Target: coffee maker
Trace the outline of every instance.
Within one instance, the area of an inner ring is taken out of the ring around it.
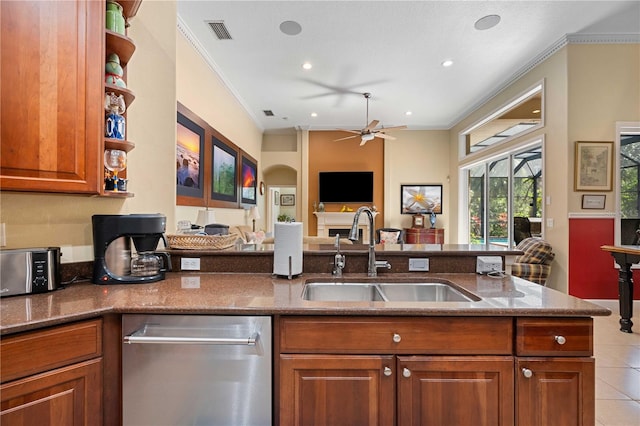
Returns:
[[[160,239],[162,239],[166,248],[167,242],[164,234],[166,226],[166,216],[159,214],[132,214],[128,215],[96,215],[92,216],[94,251],[93,284],[127,284],[156,282],[165,279],[165,272],[171,270],[170,254],[163,252],[155,252]],[[132,257],[131,252],[131,240],[138,254]]]

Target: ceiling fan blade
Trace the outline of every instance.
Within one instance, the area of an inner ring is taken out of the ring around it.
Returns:
[[[362,132],[364,133],[368,132],[372,130],[379,124],[379,120],[372,120],[368,125],[368,126],[364,128]]]
[[[392,136],[388,135],[385,134],[380,132],[377,132],[374,134],[376,138],[377,137],[384,139],[391,140],[396,140],[396,138]]]
[[[368,140],[363,139],[362,141],[361,139],[360,145],[361,147],[365,145],[368,141]]]
[[[348,139],[355,138],[359,136],[359,133],[358,135],[348,136],[346,137],[333,140],[334,141],[340,141]]]
[[[396,130],[405,129],[408,127],[405,125],[401,125],[399,126],[386,127],[381,129],[379,130],[381,131]]]
[[[350,130],[344,129],[338,129],[336,130],[341,131],[355,134],[359,135],[362,133],[359,131]]]

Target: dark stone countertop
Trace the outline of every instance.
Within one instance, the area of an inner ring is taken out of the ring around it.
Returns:
[[[314,315],[424,316],[514,316],[571,317],[605,316],[612,314],[608,309],[539,285],[514,277],[494,278],[473,273],[382,273],[380,279],[431,278],[449,280],[482,299],[476,302],[316,302],[302,300],[301,295],[305,281],[313,278],[332,279],[330,274],[303,274],[290,280],[264,273],[181,273],[167,273],[167,280],[149,284],[109,285],[96,285],[89,283],[77,283],[49,293],[0,298],[0,331],[2,335],[94,317],[109,313],[204,314],[274,315],[279,314]],[[364,279],[366,274],[345,274],[344,279]]]

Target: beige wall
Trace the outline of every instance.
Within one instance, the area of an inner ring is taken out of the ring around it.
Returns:
[[[476,122],[539,81],[544,80],[545,86],[544,97],[545,127],[513,141],[512,146],[539,137],[543,137],[545,157],[544,187],[545,195],[550,198],[550,203],[544,206],[543,230],[545,238],[552,244],[556,257],[552,269],[549,286],[564,292],[568,290],[568,252],[569,244],[568,217],[570,213],[581,211],[580,203],[582,194],[573,191],[573,167],[575,140],[615,140],[615,121],[636,121],[640,119],[639,44],[603,45],[591,45],[569,44],[530,71],[451,129],[451,148],[450,163],[453,171],[461,164],[458,155],[458,133]],[[451,208],[457,210],[459,178],[457,172],[451,183],[451,201],[457,204]],[[614,193],[608,193],[605,213],[615,211]],[[458,229],[459,217],[452,217],[452,230]],[[553,227],[546,227],[548,219],[553,220]]]
[[[261,158],[262,131],[254,123],[241,105],[223,83],[217,74],[204,60],[190,42],[181,32],[177,30],[176,53],[176,87],[177,99],[190,110],[258,161],[258,182],[263,181],[262,174],[263,166]],[[249,224],[245,209],[229,209],[215,208],[217,222],[230,225]],[[199,207],[176,206],[176,220],[188,220],[195,222]],[[264,212],[264,196],[258,195],[258,207]],[[255,222],[257,230],[263,226],[263,218]],[[172,151],[172,160],[175,161],[175,145]],[[173,186],[175,192],[175,175]]]
[[[640,44],[617,44],[613,45],[570,45],[568,60],[569,88],[569,113],[568,120],[569,164],[573,165],[575,154],[574,145],[576,141],[615,141],[615,121],[638,121],[640,117]],[[584,192],[573,192],[573,179],[569,194],[569,212],[581,212],[581,200]],[[617,204],[614,191],[597,193],[606,195],[605,212],[615,212]],[[619,167],[616,159],[615,166]]]
[[[401,192],[401,184],[443,184],[443,214],[437,216],[436,228],[445,228],[445,241],[450,243],[450,219],[453,213],[450,207],[450,166],[447,160],[450,154],[449,131],[397,131],[389,134],[398,139],[391,141],[385,141],[384,147],[385,169],[385,184],[384,227],[402,228],[411,227],[412,216],[400,214]]]
[[[136,43],[137,49],[128,67],[127,84],[137,96],[128,111],[127,130],[129,139],[136,143],[136,148],[130,153],[128,166],[129,190],[136,194],[134,198],[124,199],[110,199],[83,196],[28,194],[4,192],[0,193],[0,214],[2,222],[6,223],[7,248],[43,246],[63,246],[63,262],[69,262],[93,260],[92,244],[91,215],[96,214],[160,213],[166,214],[170,226],[174,221],[175,179],[174,171],[175,121],[175,41],[176,1],[157,2],[144,1],[136,17],[131,20],[129,35]]]

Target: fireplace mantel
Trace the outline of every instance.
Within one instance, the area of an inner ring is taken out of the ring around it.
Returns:
[[[314,212],[314,214],[317,218],[317,235],[323,237],[329,237],[329,229],[351,229],[354,220],[355,212]],[[363,244],[369,244],[369,224],[368,215],[365,213],[360,215],[358,223],[358,228],[363,230]],[[379,212],[373,212],[374,220],[378,213]]]

